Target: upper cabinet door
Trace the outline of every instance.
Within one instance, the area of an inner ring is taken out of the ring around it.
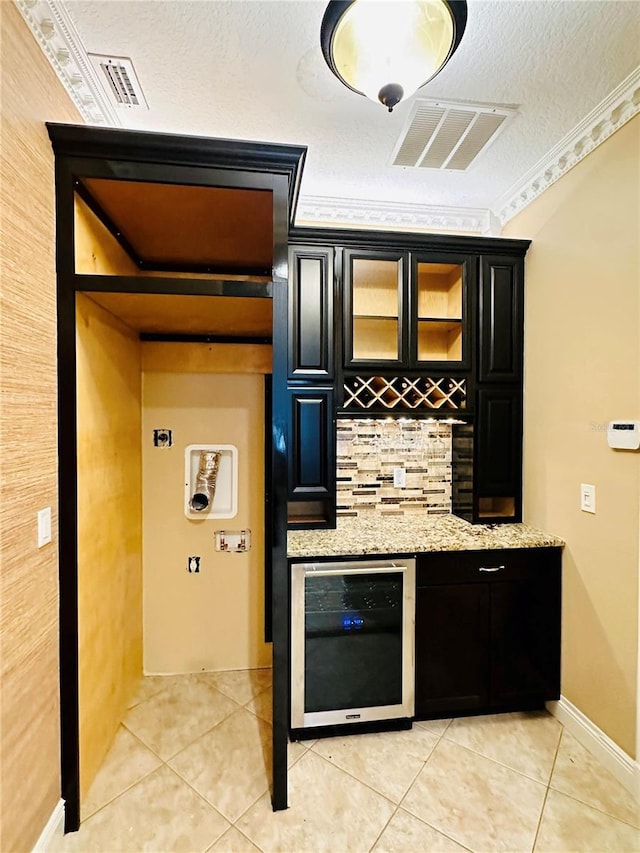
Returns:
[[[333,247],[292,246],[289,251],[289,336],[288,369],[289,379],[331,380],[334,376],[334,282]]]
[[[400,367],[406,364],[408,352],[406,329],[407,258],[405,253],[345,250],[344,254],[345,342],[345,366],[355,368],[365,365],[376,367]]]
[[[481,263],[479,314],[479,359],[478,382],[519,382],[522,375],[523,343],[523,259],[497,256],[482,256]]]
[[[470,257],[442,254],[414,256],[412,268],[410,343],[411,362],[413,366],[420,367],[427,365],[445,370],[469,369],[471,346],[469,331],[469,296],[473,291],[477,261],[475,257]]]

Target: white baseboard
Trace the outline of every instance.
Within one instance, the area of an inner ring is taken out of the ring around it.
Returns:
[[[32,853],[47,853],[52,847],[55,840],[60,841],[64,835],[64,819],[65,815],[64,800],[60,799],[56,805],[48,821],[34,847]]]
[[[559,701],[546,703],[547,710],[559,720],[572,735],[601,762],[604,767],[608,770],[636,797],[640,799],[640,764],[634,760],[574,705],[562,695]]]

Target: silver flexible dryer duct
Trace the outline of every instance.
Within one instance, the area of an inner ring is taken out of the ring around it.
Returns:
[[[191,509],[197,512],[205,510],[212,505],[214,497],[220,457],[220,452],[216,451],[204,451],[200,451],[199,468],[195,484],[194,492],[190,502]]]

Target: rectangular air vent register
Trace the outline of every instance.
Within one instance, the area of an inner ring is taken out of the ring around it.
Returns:
[[[392,154],[390,164],[399,166],[459,171],[467,170],[504,128],[517,111],[514,107],[444,102],[418,99],[412,109]]]
[[[127,57],[93,54],[89,53],[88,55],[99,80],[108,96],[112,105],[119,108],[136,109],[149,109],[131,59]]]

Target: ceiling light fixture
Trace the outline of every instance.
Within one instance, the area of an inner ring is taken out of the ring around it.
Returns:
[[[379,100],[391,112],[396,105],[434,77],[445,65],[458,47],[466,25],[468,4],[463,0],[370,0],[330,0],[321,24],[321,45],[324,56],[332,72],[349,88],[374,100]]]

